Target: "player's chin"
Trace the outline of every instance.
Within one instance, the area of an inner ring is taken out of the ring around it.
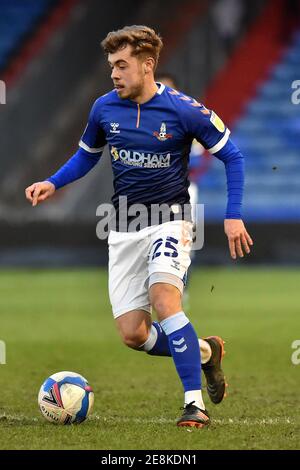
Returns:
[[[129,97],[130,96],[128,92],[125,88],[120,88],[118,89],[117,87],[116,91],[117,90],[118,95],[121,99],[125,99]]]

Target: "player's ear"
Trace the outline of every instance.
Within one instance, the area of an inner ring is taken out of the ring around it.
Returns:
[[[154,59],[152,57],[148,57],[144,63],[143,62],[143,67],[144,73],[149,73],[154,70]]]

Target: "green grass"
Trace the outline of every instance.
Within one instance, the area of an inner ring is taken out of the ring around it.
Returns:
[[[7,365],[0,365],[0,449],[265,449],[299,449],[300,419],[299,402],[300,367],[291,363],[292,341],[300,338],[299,319],[299,295],[300,273],[295,270],[231,269],[205,269],[193,271],[190,287],[191,305],[189,316],[200,336],[217,334],[226,338],[226,352],[224,367],[230,386],[228,397],[221,405],[213,406],[204,392],[204,397],[213,422],[209,428],[201,430],[178,428],[174,425],[182,404],[182,390],[171,359],[148,356],[131,350],[121,344],[112,319],[108,297],[106,272],[98,270],[74,271],[0,271],[0,337],[7,345]],[[48,375],[61,370],[73,370],[87,377],[95,391],[95,405],[91,418],[80,426],[55,426],[45,421],[37,407],[37,395],[41,384]]]

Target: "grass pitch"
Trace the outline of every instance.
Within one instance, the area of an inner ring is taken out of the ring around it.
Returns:
[[[236,269],[208,269],[194,270],[191,276],[189,316],[200,336],[216,334],[227,340],[224,367],[229,384],[228,396],[221,405],[212,405],[204,391],[204,398],[212,419],[212,425],[206,429],[177,428],[175,424],[183,398],[181,386],[171,359],[154,357],[131,350],[122,345],[114,327],[107,292],[107,276],[105,270],[47,271],[0,271],[0,339],[6,342],[7,365],[0,365],[0,449],[183,449],[300,449],[300,416],[299,403],[300,367],[292,363],[292,341],[300,339],[299,316],[299,296],[300,274],[297,270]],[[95,406],[90,419],[79,426],[55,426],[45,421],[37,407],[37,395],[41,384],[50,374],[62,370],[71,370],[82,374],[90,381],[95,393]]]

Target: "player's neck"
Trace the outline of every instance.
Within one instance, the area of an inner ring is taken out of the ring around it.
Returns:
[[[138,96],[133,99],[136,103],[141,104],[145,103],[153,98],[153,96],[157,93],[158,89],[158,87],[154,80],[152,81],[151,81],[149,85],[146,85],[143,89],[142,93]]]

